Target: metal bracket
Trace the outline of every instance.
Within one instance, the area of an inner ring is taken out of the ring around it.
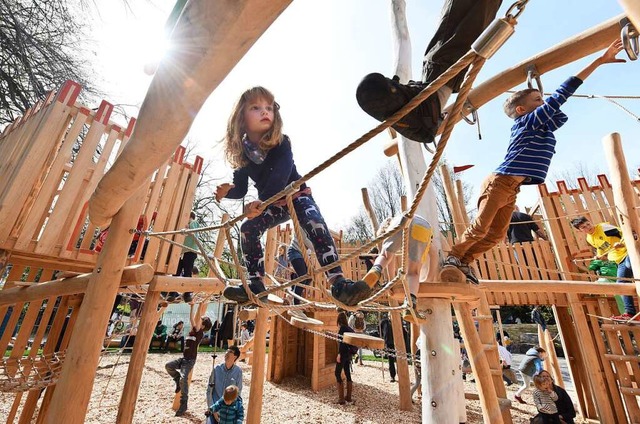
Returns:
[[[536,67],[534,63],[525,68],[527,75],[527,84],[529,88],[537,89],[541,94],[544,94],[543,85],[541,81],[541,76]],[[537,86],[538,87],[534,87],[534,79]]]

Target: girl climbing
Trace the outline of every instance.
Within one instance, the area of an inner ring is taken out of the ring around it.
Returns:
[[[243,92],[229,119],[225,142],[225,157],[234,170],[232,184],[224,183],[218,186],[215,193],[217,202],[224,198],[239,199],[246,195],[249,177],[255,183],[259,199],[245,204],[246,219],[241,224],[241,245],[250,280],[249,287],[255,295],[265,291],[263,282],[264,270],[264,258],[260,238],[266,230],[290,219],[288,207],[283,199],[262,209],[262,203],[301,177],[296,168],[293,158],[290,139],[282,133],[282,119],[273,94],[263,87],[255,87]],[[311,194],[310,188],[303,184],[298,192],[293,195],[293,205],[301,226],[312,243],[320,265],[325,266],[338,260],[337,249],[327,226]],[[337,265],[326,272],[332,295],[339,301],[348,305],[354,305],[368,297],[370,290],[366,283],[350,281],[344,278],[341,267]],[[243,287],[228,286],[223,293],[226,298],[242,303],[250,299]]]

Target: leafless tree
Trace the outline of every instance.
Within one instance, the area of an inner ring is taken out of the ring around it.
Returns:
[[[394,162],[390,162],[378,171],[370,183],[368,189],[370,200],[376,216],[379,222],[390,216],[394,216],[401,212],[400,197],[406,193],[401,172]],[[350,242],[364,242],[370,240],[373,235],[373,229],[363,207],[358,212],[349,222],[344,232],[346,240]],[[453,231],[452,220],[452,215],[447,203],[442,178],[439,172],[436,172],[432,179],[436,193],[440,228],[443,232]],[[467,205],[471,197],[471,185],[463,183],[465,199]]]
[[[48,92],[59,87],[65,81],[71,79],[83,85],[85,98],[99,94],[90,77],[92,74],[89,63],[86,59],[88,52],[81,47],[88,45],[84,33],[85,26],[83,17],[87,7],[82,0],[0,0],[0,126],[14,120],[39,100],[44,98]]]

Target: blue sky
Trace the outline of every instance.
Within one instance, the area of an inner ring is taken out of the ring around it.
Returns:
[[[220,141],[233,103],[243,90],[253,85],[262,85],[273,91],[282,108],[285,131],[292,139],[295,160],[300,172],[304,174],[377,124],[358,108],[354,93],[359,80],[370,71],[389,75],[393,67],[390,0],[296,0],[254,46],[208,100],[193,124],[189,137],[197,145],[196,152],[208,159],[218,160],[213,171],[222,179],[230,177],[230,170],[223,164]],[[98,46],[99,72],[112,103],[140,104],[151,78],[143,73],[143,67],[161,36],[165,18],[173,3],[136,1],[128,11],[121,5],[103,4],[94,25],[93,37]],[[516,32],[502,49],[485,65],[476,82],[481,82],[505,69],[623,11],[617,2],[566,0],[531,0],[520,18]],[[563,109],[571,119],[557,134],[558,144],[549,177],[580,162],[595,171],[606,171],[601,138],[611,132],[621,132],[629,166],[636,169],[640,164],[637,138],[640,124],[604,100],[571,99]],[[360,190],[389,159],[381,152],[389,137],[384,132],[310,182],[315,197],[331,227],[340,229],[361,207]],[[453,165],[472,164],[477,165],[463,174],[463,179],[474,186],[473,204],[481,181],[500,164],[506,150],[511,122],[502,111],[503,94],[479,110],[483,140],[478,140],[476,128],[463,123],[457,125],[445,154],[446,159]],[[437,25],[442,3],[437,1],[408,0],[407,9],[413,56],[413,78],[420,78],[423,51]],[[580,94],[640,94],[638,79],[639,62],[601,66],[579,89]],[[545,91],[553,90],[567,77],[576,73],[596,56],[592,56],[542,76]],[[525,187],[517,201],[520,206],[531,206],[537,198],[537,187]],[[621,101],[636,114],[640,114],[640,101]],[[512,2],[504,2],[498,14],[503,15]],[[555,186],[550,178],[546,181],[551,188]]]

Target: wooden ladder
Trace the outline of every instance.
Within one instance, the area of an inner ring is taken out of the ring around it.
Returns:
[[[483,412],[483,419],[485,423],[500,424],[512,424],[510,411],[511,402],[506,398],[506,390],[502,378],[502,370],[499,360],[499,356],[493,328],[493,318],[484,292],[481,293],[477,317],[473,317],[471,304],[467,303],[454,302],[454,308],[478,388],[479,396]],[[477,332],[474,320],[478,321],[479,326]]]

